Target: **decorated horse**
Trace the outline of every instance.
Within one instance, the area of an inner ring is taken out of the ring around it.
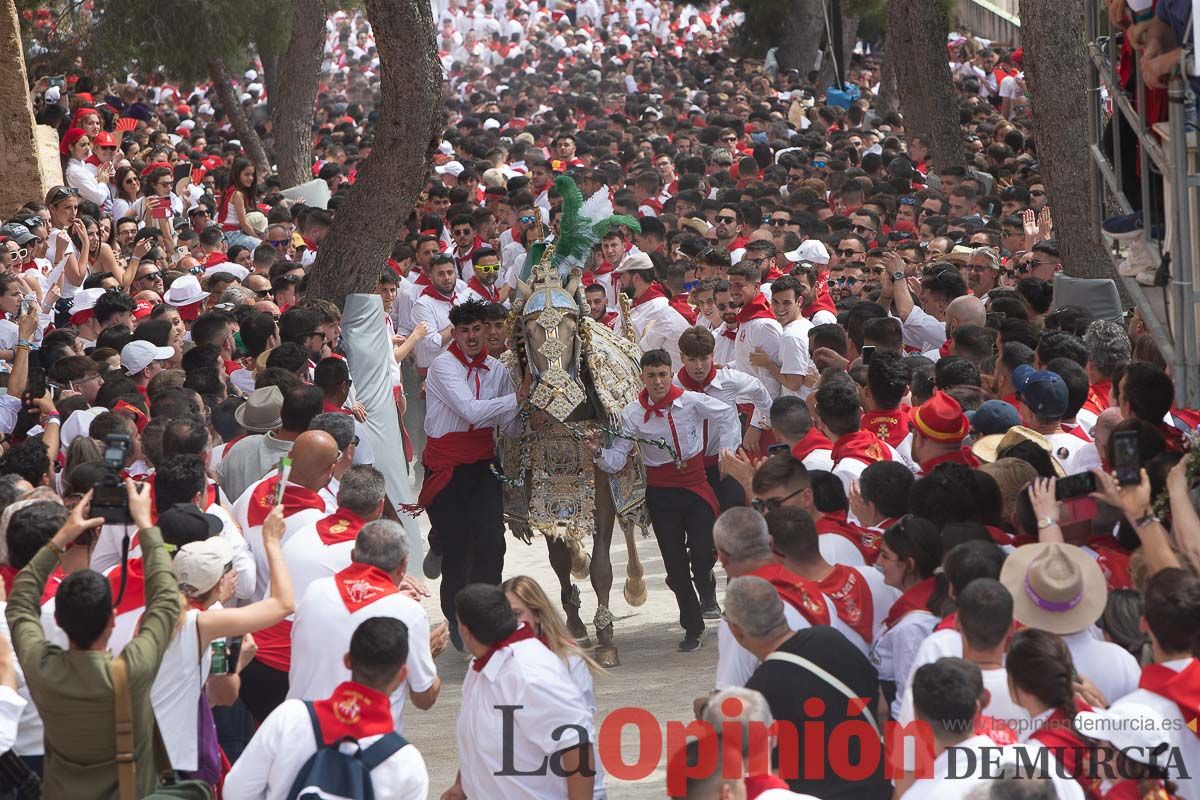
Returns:
[[[589,317],[581,292],[580,269],[612,214],[606,193],[585,203],[571,178],[559,177],[555,183],[565,202],[556,241],[535,245],[519,282],[509,319],[509,337],[513,346],[501,358],[516,385],[525,387],[519,434],[500,437],[499,447],[505,491],[505,515],[511,531],[528,542],[537,533],[547,540],[550,561],[560,581],[562,602],[571,634],[584,641],[588,631],[580,616],[581,596],[570,578],[590,576],[598,603],[593,621],[597,639],[596,658],[603,666],[618,666],[620,657],[613,641],[614,617],[608,605],[614,574],[609,552],[615,525],[620,523],[628,554],[624,595],[629,605],[640,606],[647,598],[642,566],[636,548],[635,529],[648,527],[644,505],[645,471],[640,457],[631,457],[625,469],[612,476],[596,467],[584,441],[598,433],[602,438],[620,434],[620,412],[638,395],[640,350],[631,341]],[[583,540],[592,534],[590,557]],[[622,224],[636,225],[636,220],[615,219]]]

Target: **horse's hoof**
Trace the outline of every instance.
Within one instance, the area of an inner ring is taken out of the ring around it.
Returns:
[[[644,604],[647,598],[647,589],[644,579],[637,579],[627,578],[624,587],[624,596],[628,604],[634,607],[638,607]]]
[[[573,577],[578,580],[583,580],[589,578],[591,558],[590,554],[580,548],[572,554],[571,572]]]
[[[589,640],[587,627],[583,621],[577,617],[573,618],[568,618],[567,625],[570,635],[578,641],[582,645]]]
[[[612,645],[597,647],[594,652],[594,657],[597,663],[606,668],[612,668],[620,666],[620,662],[617,647]]]

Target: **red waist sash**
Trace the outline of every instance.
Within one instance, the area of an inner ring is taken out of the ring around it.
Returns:
[[[714,518],[720,514],[719,507],[714,491],[708,482],[705,470],[703,453],[698,453],[686,461],[682,470],[677,468],[673,462],[658,466],[646,465],[647,485],[651,487],[685,489],[695,494],[707,503],[713,511]]]

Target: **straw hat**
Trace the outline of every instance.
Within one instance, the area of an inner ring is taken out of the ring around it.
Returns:
[[[1077,546],[1054,542],[1029,544],[1018,548],[1006,558],[999,580],[1012,594],[1014,606],[1013,617],[1023,625],[1062,635],[1078,632],[1085,629],[1099,619],[1106,606],[1107,588],[1103,573],[1095,560]]]
[[[1045,436],[1031,429],[1019,425],[1011,428],[1004,434],[994,434],[982,437],[975,442],[971,448],[973,454],[983,462],[990,463],[997,461],[999,452],[1026,441],[1033,442],[1046,451],[1058,477],[1065,477],[1065,472],[1062,466],[1054,456],[1052,444]]]

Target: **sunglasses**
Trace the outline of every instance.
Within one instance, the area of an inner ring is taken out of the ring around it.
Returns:
[[[723,142],[736,142],[738,137],[732,136],[722,137],[721,140]]]
[[[771,218],[768,224],[774,227],[784,227],[790,224],[790,219],[778,218]]]
[[[474,269],[481,272],[488,273],[497,272],[500,270],[500,266],[497,262],[496,264],[475,264]]]
[[[162,273],[156,270],[156,271],[147,273],[135,279],[141,281],[151,280],[152,281],[158,281],[162,280]]]
[[[840,277],[835,279],[834,283],[839,286],[844,286],[848,288],[851,288],[857,284],[859,279],[855,277]]]
[[[876,230],[862,225],[852,225],[852,230],[857,233],[861,234],[872,235],[876,234],[878,232]]]
[[[74,187],[62,186],[58,186],[51,189],[48,202],[52,204],[57,203],[66,198],[73,197],[79,197],[80,193],[78,189]]]
[[[283,240],[274,240],[268,241],[269,245],[276,249],[280,249],[284,248],[289,244],[289,240],[285,239]]]
[[[916,201],[915,197],[906,196],[904,197],[900,197],[898,201],[900,205],[911,206],[915,205]]]
[[[533,223],[535,219],[532,215],[524,215],[517,218],[520,223],[528,225]]]
[[[723,217],[719,216],[715,218],[717,223],[726,224],[736,224],[736,217]]]
[[[756,498],[751,501],[751,505],[753,509],[764,515],[779,508],[789,500],[804,491],[804,488],[797,490],[782,498]]]
[[[273,295],[273,289],[265,289],[261,290],[255,291],[255,295],[260,299],[267,299]]]
[[[1030,195],[1035,197],[1046,196],[1046,192],[1039,190],[1031,190]]]
[[[468,236],[473,233],[473,229],[464,228],[452,231],[452,236]]]
[[[838,256],[843,257],[852,257],[863,253],[859,251],[851,249],[838,249],[834,251]]]
[[[4,250],[0,250],[0,254],[10,257],[14,257],[19,261],[23,262],[27,258],[28,252],[27,248],[20,248],[14,251]]]
[[[306,338],[319,337],[323,340],[327,338],[325,332],[317,330],[318,331],[313,331],[307,334]]]

